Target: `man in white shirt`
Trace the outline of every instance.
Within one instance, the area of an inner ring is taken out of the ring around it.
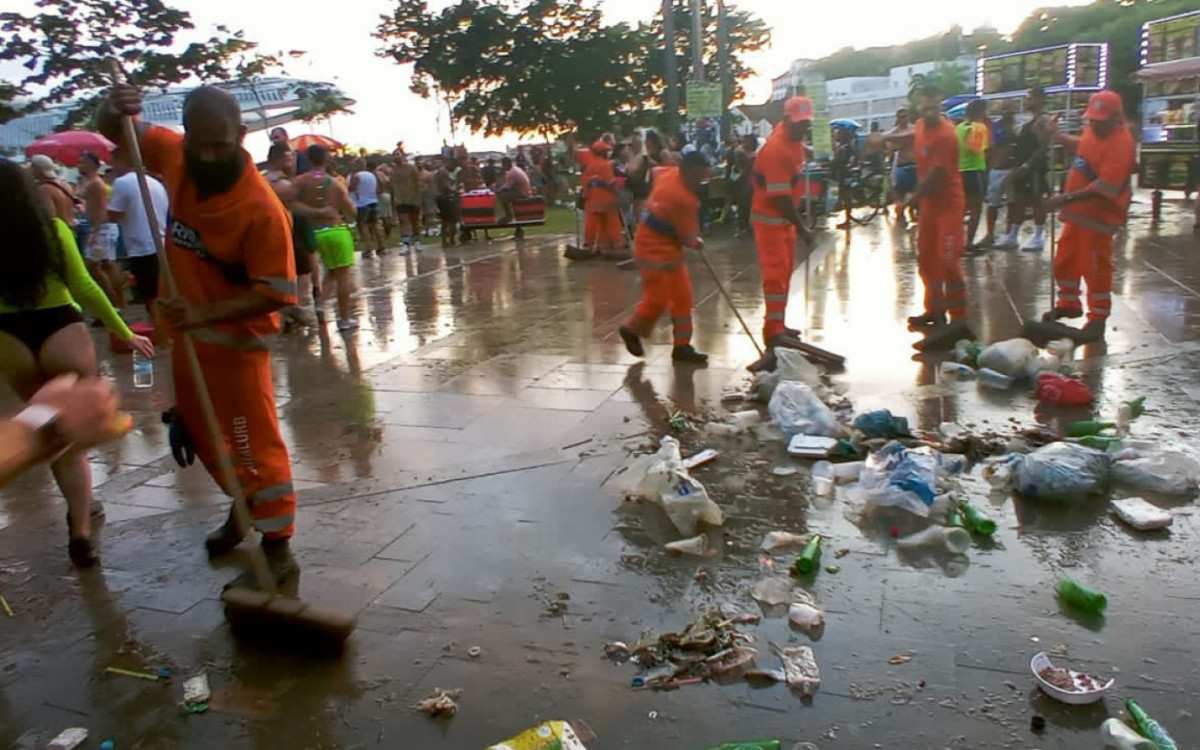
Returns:
[[[361,157],[354,160],[351,165],[352,174],[348,183],[348,189],[356,208],[358,231],[360,241],[366,242],[365,234],[369,233],[375,245],[377,256],[386,252],[379,228],[379,182],[375,173],[367,168],[365,160]],[[370,257],[370,250],[364,250],[363,257]]]
[[[112,193],[108,200],[107,211],[108,221],[119,224],[127,254],[128,270],[134,278],[134,291],[153,318],[152,305],[158,295],[159,265],[156,247],[136,176],[123,149],[117,148],[112,153],[112,167],[119,175],[113,183]],[[161,240],[164,236],[170,197],[159,179],[146,175]]]

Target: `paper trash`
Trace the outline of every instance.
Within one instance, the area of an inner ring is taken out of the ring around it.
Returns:
[[[527,730],[508,740],[488,747],[487,750],[587,750],[567,721],[553,720]]]

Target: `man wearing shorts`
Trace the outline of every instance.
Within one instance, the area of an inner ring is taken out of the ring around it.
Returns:
[[[986,119],[987,103],[980,98],[970,102],[966,109],[966,120],[957,126],[956,130],[959,146],[959,169],[965,195],[968,220],[965,251],[974,254],[980,251],[980,246],[975,244],[974,240],[980,221],[987,177],[987,151],[989,147],[989,129]]]
[[[113,184],[113,190],[107,205],[107,219],[119,225],[125,244],[128,268],[133,278],[135,295],[146,307],[148,313],[153,319],[153,304],[158,295],[159,265],[156,245],[140,191],[138,180],[123,149],[113,150],[112,165],[118,176]],[[169,202],[167,191],[161,182],[153,176],[146,176],[160,239],[164,238]]]
[[[83,152],[78,166],[80,177],[76,189],[83,202],[86,223],[81,221],[77,229],[78,244],[90,273],[117,309],[124,308],[123,275],[116,261],[116,247],[119,230],[116,225],[110,223],[107,214],[109,190],[99,173],[100,159],[92,152]]]
[[[352,273],[355,251],[353,234],[345,223],[338,223],[337,219],[314,218],[316,248],[327,273],[322,288],[328,291],[331,283],[336,285],[338,318],[337,327],[339,331],[351,331],[358,328],[358,323],[352,314],[350,297],[354,289]],[[297,191],[296,201],[312,209],[321,210],[330,207],[338,209],[347,223],[356,216],[357,211],[346,187],[326,172],[329,160],[328,150],[318,144],[307,148],[306,155],[312,170],[296,177],[293,183]]]
[[[436,202],[440,218],[442,246],[446,247],[453,246],[457,241],[458,214],[459,210],[458,191],[458,183],[451,169],[457,170],[457,166],[452,159],[448,161],[444,159],[435,174]]]
[[[379,216],[378,212],[379,194],[378,180],[374,172],[368,169],[365,160],[360,157],[351,162],[351,174],[347,187],[352,197],[356,212],[359,240],[366,243],[368,234],[374,242],[377,256],[384,254],[385,250],[379,228]],[[371,257],[371,250],[364,248],[363,255],[365,259]]]
[[[995,232],[1000,208],[1006,205],[1010,199],[1010,176],[1014,165],[1013,161],[1016,130],[1015,115],[1015,107],[1010,99],[1002,104],[1001,117],[992,123],[990,145],[987,153],[988,167],[988,182],[986,220],[986,235],[980,244],[985,247],[997,246]]]
[[[1049,178],[1050,158],[1054,128],[1053,120],[1045,111],[1045,93],[1041,87],[1035,87],[1028,95],[1031,119],[1023,125],[1016,139],[1014,159],[1017,165],[1011,175],[1015,195],[1008,214],[1009,232],[997,246],[1010,249],[1018,247],[1018,237],[1027,209],[1032,211],[1035,224],[1035,234],[1020,249],[1037,253],[1044,249],[1046,215],[1045,200],[1050,192]]]
[[[903,208],[909,195],[915,191],[917,184],[917,169],[913,151],[913,128],[909,121],[908,109],[902,107],[896,111],[894,128],[885,135],[889,148],[893,150],[893,166],[892,177],[893,199],[897,207],[897,217],[903,226],[907,223]]]
[[[420,209],[421,229],[425,237],[429,236],[438,213],[437,204],[437,193],[435,177],[435,172],[429,162],[418,159],[416,163],[420,185]],[[415,243],[419,245],[419,236]]]
[[[394,203],[391,190],[392,164],[392,157],[385,157],[378,165],[374,171],[378,182],[379,198],[379,216],[384,240],[390,240],[390,233],[395,223]]]
[[[419,223],[421,208],[421,177],[416,166],[410,164],[406,156],[400,152],[395,158],[395,164],[391,174],[391,193],[397,218],[397,223],[403,242],[401,253],[406,253],[412,246],[419,246]]]

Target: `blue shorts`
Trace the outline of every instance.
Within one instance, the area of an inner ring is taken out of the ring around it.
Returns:
[[[915,191],[918,183],[916,164],[897,165],[894,170],[893,185],[896,193],[902,195],[910,194]]]

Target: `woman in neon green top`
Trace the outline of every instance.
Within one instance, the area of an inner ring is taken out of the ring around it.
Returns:
[[[45,383],[58,375],[74,374],[82,378],[97,378],[96,356],[91,337],[76,304],[76,300],[103,321],[107,328],[144,356],[153,357],[154,347],[148,338],[134,335],[87,272],[70,229],[60,219],[48,217],[25,170],[7,159],[0,159],[0,195],[6,196],[6,209],[0,217],[0,233],[8,247],[0,280],[0,373],[16,395],[26,401]],[[92,500],[90,467],[85,450],[68,449],[50,466],[68,505],[69,556],[76,565],[87,568],[98,561],[91,539],[90,506]]]

